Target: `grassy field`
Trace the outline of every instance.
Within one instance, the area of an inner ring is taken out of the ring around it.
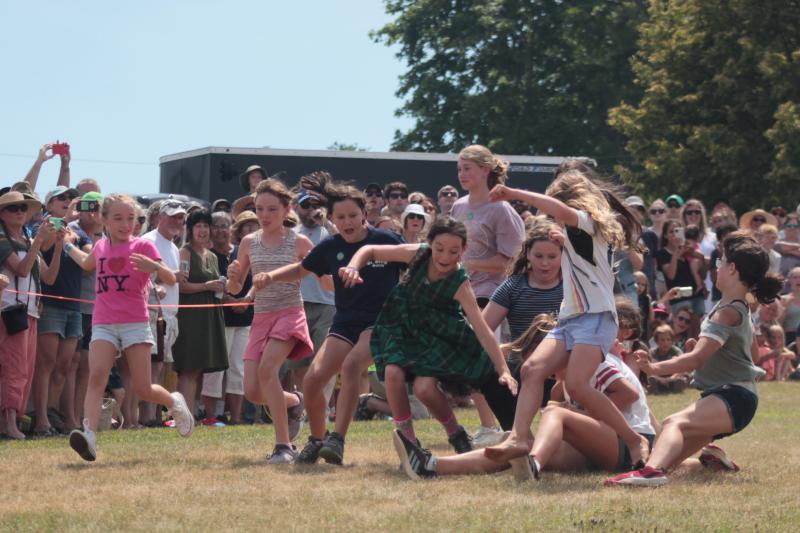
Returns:
[[[63,437],[26,442],[0,442],[0,531],[126,530],[139,531],[168,530],[222,531],[233,530],[325,530],[544,531],[797,531],[800,527],[800,383],[772,383],[761,385],[761,405],[755,420],[744,432],[721,443],[742,468],[741,473],[675,472],[669,485],[656,489],[602,488],[603,472],[577,475],[546,473],[538,483],[519,484],[508,474],[411,482],[398,472],[398,462],[390,440],[391,423],[383,421],[354,423],[348,437],[345,467],[268,467],[264,458],[274,442],[270,425],[199,429],[187,440],[180,439],[174,431],[162,429],[100,433],[97,463],[80,462]],[[417,424],[420,439],[441,455],[451,454],[441,429],[429,420]],[[697,393],[688,393],[650,398],[659,419],[689,403]],[[477,419],[471,410],[458,413],[467,427],[476,428]]]

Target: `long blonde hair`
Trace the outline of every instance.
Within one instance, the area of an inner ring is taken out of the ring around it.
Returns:
[[[475,144],[462,149],[457,157],[472,161],[482,167],[488,167],[490,171],[487,177],[487,187],[491,190],[496,184],[504,184],[507,178],[508,162],[497,158],[487,147]]]
[[[638,240],[642,225],[619,199],[614,186],[601,180],[595,176],[593,171],[582,171],[578,165],[562,165],[565,169],[556,171],[556,177],[546,190],[546,194],[556,198],[572,208],[587,212],[594,223],[596,232],[606,241],[618,248],[627,247],[638,249]]]

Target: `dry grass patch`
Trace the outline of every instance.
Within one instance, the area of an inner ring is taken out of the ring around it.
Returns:
[[[354,422],[346,447],[346,467],[268,467],[263,460],[274,442],[270,426],[242,426],[222,428],[200,428],[186,441],[172,431],[159,429],[134,432],[107,432],[100,434],[97,463],[81,463],[63,438],[24,442],[0,442],[0,531],[109,530],[151,531],[157,529],[209,531],[246,530],[403,530],[574,531],[797,530],[797,481],[800,477],[800,457],[796,452],[800,438],[799,383],[761,385],[761,407],[752,426],[721,444],[744,469],[737,475],[716,475],[706,472],[675,472],[670,485],[654,490],[603,489],[604,473],[574,475],[547,473],[538,484],[518,484],[507,474],[411,482],[399,473],[390,438],[390,422]],[[451,453],[441,429],[432,421],[417,424],[421,440],[442,455]],[[690,392],[650,399],[659,418],[688,404],[697,394]],[[458,415],[469,428],[478,426],[474,412],[464,411]]]

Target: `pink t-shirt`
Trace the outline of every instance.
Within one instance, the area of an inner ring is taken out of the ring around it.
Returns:
[[[134,269],[130,259],[132,253],[138,253],[160,262],[161,258],[156,247],[152,241],[134,237],[126,243],[112,246],[110,240],[106,237],[97,242],[93,250],[96,261],[96,297],[93,315],[93,325],[111,324],[148,323],[149,319],[147,307],[147,291],[150,275]]]

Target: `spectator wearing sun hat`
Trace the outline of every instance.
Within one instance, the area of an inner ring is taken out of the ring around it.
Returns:
[[[240,185],[245,192],[250,194],[254,193],[257,185],[268,177],[267,172],[259,165],[254,164],[247,167],[244,172],[240,174],[239,179]]]
[[[740,217],[739,224],[739,229],[753,233],[757,231],[762,224],[767,223],[777,227],[778,225],[778,221],[776,217],[764,210],[759,208],[745,213]]]
[[[418,204],[408,204],[401,215],[400,219],[403,229],[403,237],[407,243],[412,243],[423,242],[427,233],[428,227],[430,223],[430,217],[425,211],[422,205]]]

